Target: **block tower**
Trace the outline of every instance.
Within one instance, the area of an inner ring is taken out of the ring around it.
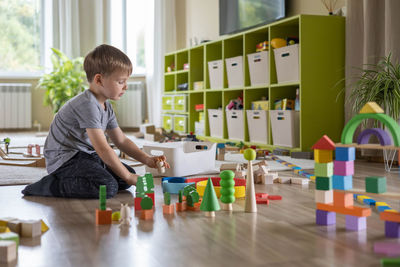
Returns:
[[[336,213],[342,214],[346,215],[346,229],[356,231],[366,229],[366,217],[371,215],[371,210],[368,208],[353,207],[354,201],[352,193],[347,193],[344,191],[352,189],[352,177],[354,173],[355,147],[336,147],[326,134],[311,148],[314,149],[315,163],[316,189],[316,201],[317,205],[316,216],[316,223],[320,225],[330,225],[336,223]],[[333,156],[333,150],[335,150],[336,157],[334,162],[332,162]]]

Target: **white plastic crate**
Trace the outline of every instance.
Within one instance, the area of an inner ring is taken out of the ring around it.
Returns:
[[[223,138],[223,111],[218,109],[208,109],[209,126],[210,132],[210,136],[212,137]]]
[[[249,134],[249,138],[250,142],[253,142],[267,144],[268,142],[268,111],[262,110],[248,110],[246,111],[247,115],[248,128]]]
[[[299,81],[299,44],[295,44],[293,45],[287,46],[280,48],[274,49],[275,61],[277,76],[278,83],[294,81]]]
[[[244,125],[243,114],[243,110],[227,110],[226,112],[228,131],[228,138],[231,139],[239,140],[243,141],[244,139]]]
[[[174,95],[173,97],[174,111],[181,112],[187,112],[187,95]]]
[[[269,75],[269,52],[267,51],[256,52],[258,53],[249,54],[247,55],[248,59],[251,86],[262,85],[270,84],[268,83],[270,82]]]
[[[174,132],[181,133],[187,133],[187,115],[174,115],[173,121],[173,128]]]
[[[270,116],[272,132],[273,142],[274,145],[282,146],[287,147],[299,147],[299,142],[300,138],[299,133],[299,111],[285,110],[270,110]]]
[[[162,143],[154,145],[144,145],[142,150],[146,153],[154,156],[165,155],[169,164],[170,164],[171,168],[166,170],[163,176],[184,176],[197,174],[210,171],[215,171],[215,164],[216,144],[209,142],[174,142],[170,143]],[[146,167],[146,171],[160,176],[157,169]]]
[[[244,83],[243,80],[243,57],[241,56],[236,56],[238,57],[234,57],[225,59],[226,63],[227,74],[228,80],[228,87],[231,88],[242,87]]]
[[[223,87],[223,61],[221,60],[215,60],[217,61],[212,61],[208,62],[209,75],[210,87],[212,89],[222,89]]]

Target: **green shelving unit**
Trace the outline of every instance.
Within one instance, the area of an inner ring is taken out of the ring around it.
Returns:
[[[214,109],[223,108],[233,99],[243,95],[244,102],[243,121],[244,140],[245,144],[259,146],[271,149],[278,147],[274,145],[270,120],[268,120],[268,142],[250,142],[246,110],[251,109],[251,102],[259,100],[264,97],[269,101],[271,110],[275,100],[284,98],[295,99],[297,87],[299,90],[300,101],[299,122],[299,134],[300,144],[295,147],[280,147],[296,151],[309,151],[311,147],[322,135],[327,134],[334,141],[340,142],[340,134],[344,125],[344,95],[339,93],[344,86],[342,81],[344,77],[345,53],[345,18],[336,16],[298,15],[276,22],[194,47],[173,52],[165,55],[164,95],[187,94],[187,110],[183,112],[169,111],[165,114],[187,115],[187,132],[195,132],[195,124],[199,119],[199,112],[195,110],[195,105],[204,103],[204,134],[200,138],[217,142],[234,141],[228,139],[227,115],[223,111],[223,138],[215,138],[210,136],[210,129],[207,109]],[[266,41],[270,41],[274,38],[284,38],[296,35],[299,39],[299,80],[295,81],[278,83],[275,64],[275,58],[273,48],[269,52],[269,83],[255,85],[251,85],[249,65],[247,55],[255,53],[256,44]],[[243,65],[243,86],[229,88],[225,59],[242,55]],[[208,62],[222,59],[223,69],[223,89],[211,89]],[[178,84],[188,82],[188,91],[177,91]],[[204,87],[199,90],[194,90],[193,82],[203,81]],[[184,63],[189,63],[189,70],[182,69]],[[174,67],[168,73],[168,65]]]

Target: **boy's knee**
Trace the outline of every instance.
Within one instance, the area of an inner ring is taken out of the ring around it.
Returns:
[[[111,178],[109,182],[108,180],[106,184],[106,198],[111,198],[115,196],[118,192],[118,184],[113,178],[111,181]]]

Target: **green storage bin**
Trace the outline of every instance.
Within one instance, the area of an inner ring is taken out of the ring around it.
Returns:
[[[187,133],[187,116],[183,115],[175,115],[174,118],[174,132],[181,133]]]
[[[167,114],[162,116],[162,124],[164,129],[168,132],[173,130],[173,115],[167,115]]]
[[[173,109],[173,104],[174,100],[173,98],[175,97],[171,96],[163,96],[162,99],[162,109],[165,111],[172,111]]]
[[[174,98],[174,110],[180,112],[187,112],[187,96],[185,95],[175,95]]]

